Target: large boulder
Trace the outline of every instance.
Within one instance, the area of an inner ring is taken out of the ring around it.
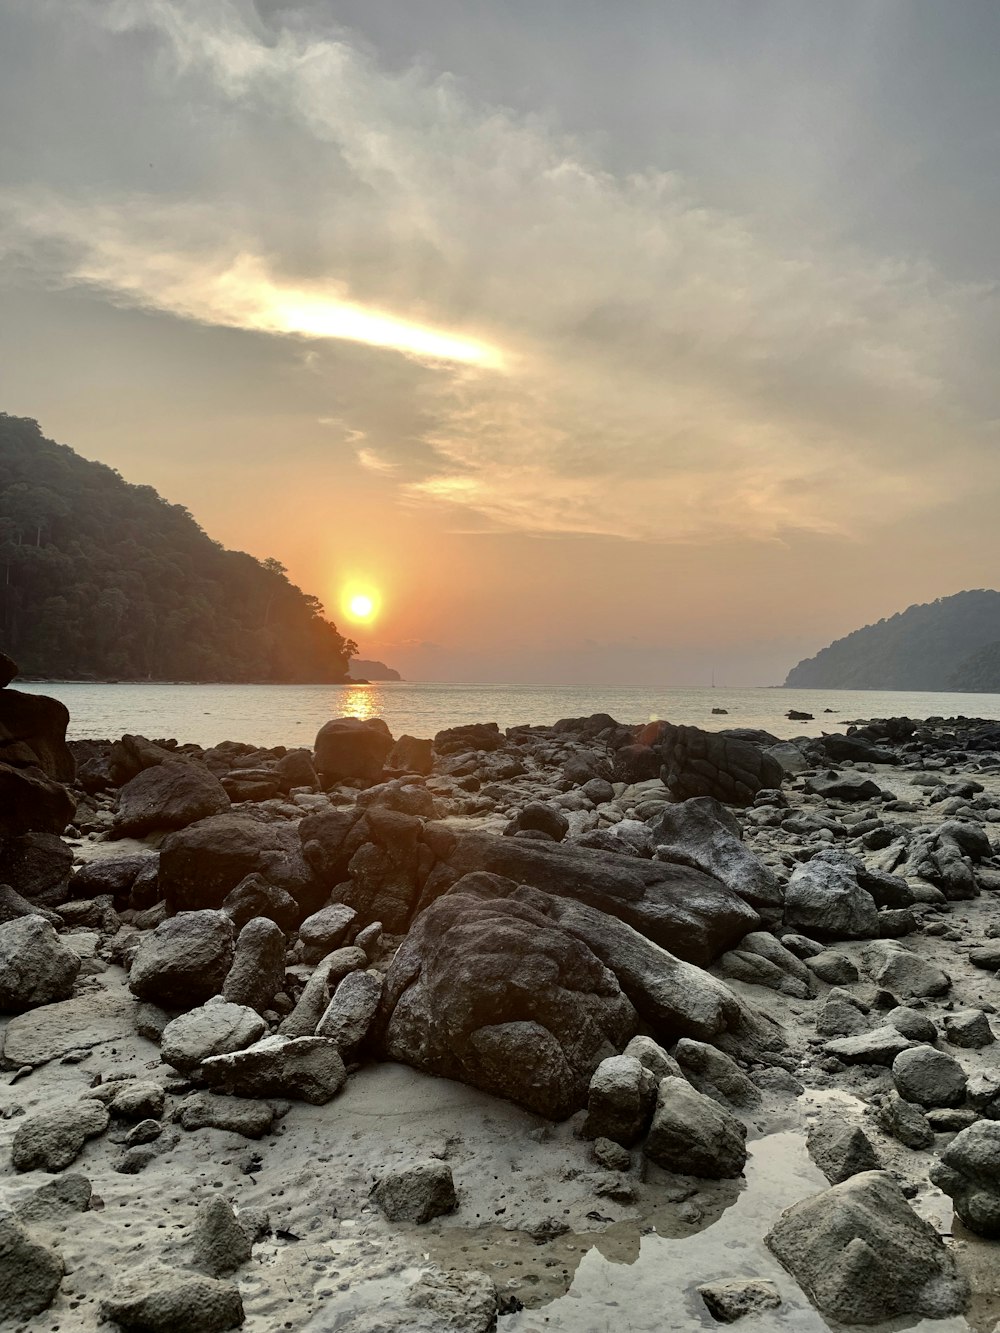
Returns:
[[[64,703],[49,697],[5,688],[0,690],[0,762],[18,768],[37,768],[48,777],[58,782],[72,782],[75,774],[75,761],[65,738],[70,714]]]
[[[61,940],[50,923],[40,915],[21,916],[0,924],[0,1012],[17,1013],[39,1006],[66,999],[70,996],[81,967],[80,957]]]
[[[76,809],[76,803],[64,786],[48,776],[38,767],[12,765],[0,763],[0,838],[13,837],[35,830],[61,834],[72,819]],[[0,691],[1,697],[7,691]]]
[[[181,913],[163,922],[142,941],[133,961],[129,976],[129,986],[135,996],[170,1010],[190,1010],[221,992],[234,959],[234,932],[231,920],[224,912],[206,910]]]
[[[661,760],[660,777],[676,801],[683,801],[693,797],[712,797],[727,804],[744,807],[750,804],[759,790],[780,788],[784,774],[780,763],[757,745],[745,740],[688,726],[676,726],[667,722],[652,723],[638,738],[657,751]]]
[[[950,989],[951,980],[947,973],[925,958],[892,940],[880,940],[868,946],[864,953],[863,964],[874,982],[902,1000],[943,995]]]
[[[746,1129],[742,1121],[712,1099],[696,1090],[683,1078],[667,1077],[660,1081],[651,1127],[643,1149],[646,1156],[665,1169],[701,1178],[718,1179],[737,1177],[742,1173],[747,1154],[745,1145]]]
[[[376,807],[367,811],[359,827],[366,838],[353,854],[348,865],[349,880],[337,893],[341,901],[356,912],[361,926],[380,920],[388,932],[401,933],[406,930],[414,912],[429,863],[430,853],[420,842],[423,824],[418,818],[388,809]]]
[[[610,852],[477,832],[456,832],[444,825],[427,825],[423,835],[439,857],[426,882],[421,899],[421,907],[446,890],[467,873],[483,871],[594,907],[623,921],[677,957],[705,967],[761,923],[758,915],[743,899],[712,876],[687,865],[622,857]]]
[[[120,791],[118,808],[111,833],[115,837],[141,837],[153,831],[178,829],[229,809],[230,799],[218,778],[205,766],[190,762],[167,761],[159,765],[145,769],[129,781]]]
[[[710,797],[695,797],[677,804],[664,804],[662,811],[649,821],[656,859],[664,861],[676,860],[694,866],[717,879],[754,908],[766,920],[780,920],[783,895],[782,888],[772,871],[744,845],[739,821],[724,805]]]
[[[514,1101],[552,1119],[560,1120],[586,1104],[591,1075],[604,1058],[618,1053],[636,1030],[636,1013],[615,978],[588,947],[529,906],[506,899],[487,900],[455,892],[435,902],[419,916],[396,955],[388,973],[380,1018],[386,1056],[430,1073],[453,1078]]]
[[[264,1022],[256,1012],[247,1006],[215,1000],[181,1014],[166,1025],[161,1037],[161,1059],[184,1073],[194,1069],[206,1058],[244,1049],[260,1039],[266,1030]]]
[[[275,922],[266,917],[258,917],[250,920],[244,925],[237,938],[233,963],[223,985],[222,994],[228,1002],[238,1005],[246,1005],[259,1013],[263,1013],[284,984],[285,951],[286,941],[284,934]]]
[[[259,873],[266,882],[289,893],[301,906],[303,915],[321,904],[313,901],[314,879],[302,856],[302,846],[296,824],[283,822],[263,823],[247,815],[227,812],[204,819],[168,835],[161,847],[158,884],[171,912],[219,907],[230,893],[252,873]]]
[[[588,1095],[588,1113],[583,1133],[590,1138],[606,1138],[627,1148],[644,1135],[653,1111],[657,1084],[653,1074],[634,1056],[622,1054],[610,1057],[601,1062],[591,1078]]]
[[[953,1056],[925,1045],[917,1045],[903,1051],[893,1059],[892,1074],[897,1089],[903,1098],[924,1108],[953,1107],[961,1105],[965,1097],[967,1077],[961,1065]]]
[[[829,859],[821,853],[809,861],[796,867],[785,889],[784,921],[787,927],[823,939],[852,939],[877,938],[879,934],[878,910],[874,899],[861,885],[853,868],[842,859]]]
[[[897,1183],[883,1171],[861,1173],[787,1209],[764,1241],[800,1284],[823,1315],[847,1324],[874,1324],[907,1315],[939,1320],[963,1312],[970,1298],[969,1284],[934,1228],[911,1209]]]
[[[346,716],[328,721],[318,732],[315,743],[314,766],[322,785],[326,788],[340,781],[374,781],[381,773],[387,757],[393,746],[393,738],[385,722],[377,718],[362,720]]]
[[[204,1060],[200,1068],[201,1077],[207,1085],[242,1097],[259,1098],[277,1097],[298,1099],[317,1105],[324,1105],[340,1090],[346,1078],[346,1071],[336,1044],[328,1038],[313,1036],[297,1038],[275,1035],[264,1039],[241,1051],[212,1056]]]
[[[978,1234],[993,1239],[1000,1239],[1000,1121],[981,1120],[957,1134],[942,1150],[940,1162],[931,1167],[930,1176],[932,1182],[953,1198],[956,1213],[965,1225]]]
[[[39,898],[50,904],[61,899],[72,869],[73,851],[63,840],[52,833],[35,831],[0,842],[0,883],[8,883],[27,899]]]

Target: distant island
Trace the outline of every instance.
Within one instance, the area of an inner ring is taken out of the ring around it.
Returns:
[[[0,646],[19,663],[23,675],[43,678],[298,683],[333,683],[348,680],[348,664],[357,647],[325,617],[322,603],[291,583],[281,562],[226,549],[206,535],[185,507],[167,502],[151,487],[127,483],[118,472],[43,437],[36,421],[0,413]]]
[[[380,661],[352,658],[349,664],[348,670],[349,678],[372,681],[401,681],[402,677],[399,672]]]
[[[978,692],[1000,693],[1000,591],[970,590],[907,608],[904,612],[857,630],[795,666],[784,681],[785,687],[808,688]]]

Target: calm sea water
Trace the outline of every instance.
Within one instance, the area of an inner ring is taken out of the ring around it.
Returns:
[[[397,682],[337,686],[203,685],[152,683],[91,684],[63,682],[16,684],[16,688],[57,697],[70,708],[70,738],[115,738],[127,732],[211,746],[227,739],[267,746],[311,745],[321,724],[336,716],[382,717],[394,735],[431,736],[443,728],[463,723],[496,721],[502,728],[519,724],[550,724],[561,718],[604,712],[627,724],[659,719],[717,730],[735,726],[761,728],[783,738],[838,730],[840,720],[904,715],[916,718],[963,715],[1000,719],[1000,695],[816,690],[698,688],[660,691],[636,687],[445,684]],[[788,721],[784,715],[790,708],[814,714],[813,722]],[[713,715],[712,708],[726,708],[727,716]]]

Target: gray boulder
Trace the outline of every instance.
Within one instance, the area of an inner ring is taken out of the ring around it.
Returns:
[[[129,973],[129,987],[136,997],[167,1009],[186,1010],[202,1004],[221,991],[234,959],[234,932],[231,919],[221,911],[206,910],[181,913],[166,920],[141,942]]]
[[[657,1086],[664,1077],[684,1077],[683,1071],[675,1058],[650,1037],[641,1034],[632,1038],[625,1048],[623,1055],[634,1056],[653,1074]]]
[[[810,1156],[831,1184],[835,1185],[863,1172],[881,1170],[883,1165],[863,1130],[838,1118],[827,1117],[810,1126],[807,1137],[807,1145]]]
[[[259,1139],[270,1130],[275,1118],[275,1108],[268,1102],[214,1095],[206,1092],[198,1092],[187,1098],[180,1107],[179,1122],[185,1130],[194,1131],[204,1128],[215,1128],[251,1139]]]
[[[330,1002],[332,992],[343,978],[350,973],[367,966],[367,956],[361,947],[353,946],[334,951],[319,963],[307,982],[293,1010],[281,1023],[279,1029],[280,1035],[296,1038],[313,1035]]]
[[[1000,1122],[981,1120],[960,1132],[943,1149],[940,1162],[931,1167],[930,1180],[953,1199],[956,1213],[970,1230],[990,1239],[1000,1238]]]
[[[318,961],[335,949],[345,944],[357,919],[357,913],[344,903],[337,903],[321,909],[304,920],[299,929],[299,936],[304,947],[304,957],[307,962]]]
[[[266,1030],[265,1023],[254,1009],[215,998],[204,1005],[181,1014],[165,1027],[161,1041],[161,1059],[183,1072],[190,1072],[208,1057],[242,1050],[259,1040]]]
[[[736,949],[726,952],[719,960],[719,967],[726,975],[753,984],[759,984],[797,998],[807,998],[815,993],[815,985],[811,972],[797,956],[787,949],[772,935],[763,931],[747,933]]]
[[[63,1170],[75,1161],[87,1140],[104,1132],[110,1121],[109,1111],[97,1101],[87,1098],[78,1102],[60,1103],[27,1117],[19,1123],[12,1142],[12,1161],[17,1172],[39,1169],[54,1173]]]
[[[161,764],[143,770],[121,788],[118,806],[111,832],[112,837],[142,837],[154,831],[179,829],[205,818],[226,811],[230,806],[230,799],[218,778],[205,766],[192,761],[169,760]]]
[[[652,744],[662,761],[660,777],[676,802],[705,795],[731,805],[748,806],[759,790],[780,788],[783,776],[781,764],[763,749],[747,740],[690,726],[676,726],[666,722],[658,722],[645,729],[640,739]],[[774,738],[769,736],[765,744],[773,743]]]
[[[886,1023],[895,1027],[905,1036],[915,1042],[932,1045],[937,1041],[938,1033],[934,1023],[926,1012],[907,1006],[898,1006],[885,1013],[884,1018]]]
[[[340,981],[328,1006],[316,1028],[316,1035],[333,1040],[345,1060],[355,1056],[365,1039],[376,1015],[384,987],[384,978],[379,974],[359,970],[349,974]]]
[[[891,1065],[899,1055],[912,1047],[913,1043],[894,1026],[886,1025],[848,1037],[837,1038],[826,1043],[824,1050],[846,1064]]]
[[[221,995],[232,1004],[248,1006],[261,1014],[269,1007],[274,996],[281,990],[284,983],[286,940],[282,931],[274,921],[265,917],[258,917],[248,921],[240,931],[236,942],[233,962],[223,984]]]
[[[950,989],[951,979],[942,969],[894,941],[881,940],[865,948],[863,959],[864,966],[875,983],[902,999],[941,996]]]
[[[980,1049],[993,1043],[995,1039],[986,1013],[979,1009],[968,1009],[944,1014],[945,1039],[952,1045],[964,1049]]]
[[[266,1038],[241,1051],[207,1058],[201,1065],[201,1075],[206,1084],[243,1097],[260,1098],[276,1096],[296,1099],[319,1105],[325,1104],[340,1090],[347,1076],[335,1043],[326,1038],[316,1037],[289,1038],[278,1035]]]
[[[739,1278],[719,1281],[701,1285],[697,1289],[712,1317],[719,1322],[731,1323],[745,1316],[780,1307],[782,1303],[776,1284],[768,1280],[757,1278]]]
[[[760,1105],[761,1095],[757,1085],[744,1073],[730,1056],[710,1045],[683,1037],[674,1047],[674,1057],[684,1076],[698,1091],[724,1105],[752,1108]]]
[[[384,1173],[373,1186],[372,1194],[380,1209],[390,1221],[404,1221],[421,1224],[454,1211],[457,1207],[457,1199],[451,1170],[446,1163],[434,1160],[416,1164],[399,1170]]]
[[[946,1318],[964,1311],[970,1299],[970,1286],[934,1228],[911,1209],[899,1187],[887,1173],[872,1171],[855,1176],[787,1209],[764,1241],[825,1317],[849,1324],[873,1324],[904,1316]]]
[[[16,1217],[9,1213],[0,1213],[0,1312],[4,1318],[12,1321],[11,1326],[22,1324],[50,1306],[60,1286],[65,1270],[62,1259],[56,1251],[34,1239]]]
[[[359,780],[370,782],[378,778],[393,746],[393,738],[385,722],[377,718],[363,720],[347,717],[341,717],[327,722],[318,732],[315,743],[314,766],[323,786],[328,787],[337,782]]]
[[[622,1055],[610,1057],[602,1061],[591,1078],[588,1095],[588,1112],[583,1132],[589,1138],[606,1138],[628,1148],[644,1134],[652,1114],[655,1101],[657,1084],[652,1073],[634,1056]]]
[[[252,1248],[251,1240],[237,1220],[229,1203],[221,1197],[216,1197],[199,1204],[193,1229],[192,1240],[194,1266],[211,1277],[219,1278],[231,1274],[250,1259]]]
[[[952,1056],[928,1046],[919,1045],[902,1052],[892,1062],[892,1075],[898,1091],[903,1098],[924,1107],[952,1107],[960,1105],[965,1098],[966,1074],[959,1062]]]
[[[710,1098],[698,1092],[683,1079],[665,1078],[659,1084],[653,1120],[643,1150],[646,1156],[666,1169],[702,1178],[717,1179],[735,1177],[741,1175],[746,1159],[746,1129],[742,1122]]]
[[[894,1090],[885,1097],[874,1102],[876,1122],[883,1131],[910,1148],[918,1151],[932,1146],[935,1140],[935,1133],[926,1116],[919,1107],[903,1098]]]
[[[827,860],[821,853],[810,861],[797,867],[786,886],[784,919],[787,927],[826,939],[850,939],[877,938],[879,934],[878,912],[874,899],[859,883],[856,874],[848,864],[839,860]]]
[[[240,1326],[245,1318],[238,1288],[231,1283],[192,1273],[155,1270],[128,1281],[100,1303],[101,1319],[114,1320],[125,1333],[220,1333]]]
[[[292,932],[301,915],[298,903],[287,891],[269,883],[261,874],[254,872],[243,879],[226,895],[220,907],[232,918],[236,931],[240,932],[253,918],[266,918],[271,920],[285,933]]]
[[[36,914],[16,918],[0,924],[0,1012],[19,1013],[40,1006],[67,999],[71,994],[81,967],[80,957],[62,941],[48,921]]]

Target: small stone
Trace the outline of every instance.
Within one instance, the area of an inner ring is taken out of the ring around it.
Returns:
[[[948,1042],[956,1047],[968,1049],[980,1049],[993,1043],[995,1039],[986,1012],[976,1009],[968,1009],[945,1014],[944,1019],[945,1035]]]
[[[183,1129],[190,1131],[206,1128],[214,1128],[239,1134],[249,1139],[259,1139],[271,1129],[275,1116],[274,1108],[267,1102],[241,1098],[237,1099],[200,1092],[188,1098],[181,1107],[178,1119]]]
[[[738,1278],[705,1284],[697,1288],[713,1318],[720,1322],[731,1323],[746,1315],[777,1308],[783,1303],[775,1284],[769,1280],[754,1278]]]
[[[194,1266],[213,1277],[222,1277],[230,1274],[251,1258],[252,1242],[245,1229],[240,1225],[229,1202],[217,1196],[199,1205],[193,1233]]]
[[[838,950],[828,949],[805,959],[805,964],[819,979],[832,985],[843,985],[855,983],[860,979],[858,969],[848,956]]]
[[[606,1170],[620,1172],[627,1172],[631,1166],[631,1155],[628,1150],[613,1140],[599,1136],[593,1143],[592,1152],[595,1161]]]
[[[159,1138],[163,1131],[163,1125],[156,1119],[146,1119],[141,1121],[132,1128],[125,1137],[124,1143],[127,1148],[148,1144]]]
[[[938,1033],[933,1021],[924,1013],[917,1009],[905,1006],[898,1006],[885,1013],[884,1021],[895,1028],[912,1041],[932,1045],[937,1041]]]
[[[454,1211],[457,1207],[457,1199],[451,1170],[445,1162],[429,1161],[385,1174],[379,1178],[372,1191],[375,1201],[389,1220],[422,1223]]]
[[[807,1145],[810,1156],[832,1185],[838,1184],[861,1172],[882,1169],[882,1164],[871,1143],[862,1129],[832,1118],[828,1118],[811,1125],[807,1137]]]

